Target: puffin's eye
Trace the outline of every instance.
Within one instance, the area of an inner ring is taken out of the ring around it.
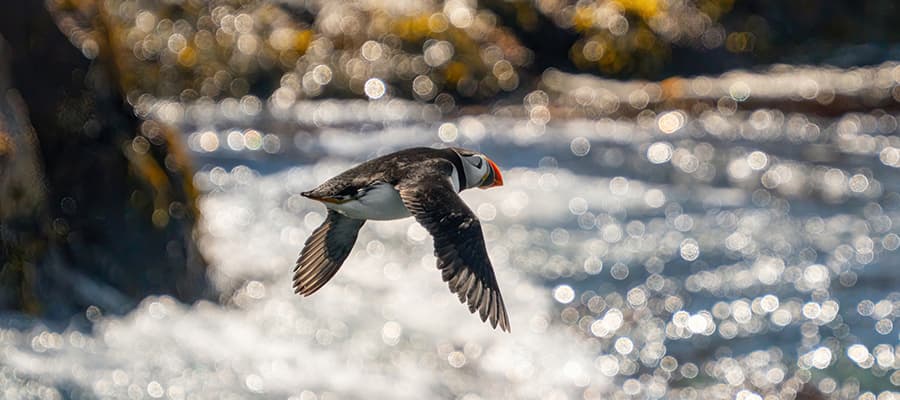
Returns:
[[[472,162],[475,167],[480,169],[482,166],[483,162],[481,158],[482,157],[473,157],[473,162]]]

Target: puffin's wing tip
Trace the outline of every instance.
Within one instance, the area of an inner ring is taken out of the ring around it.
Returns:
[[[325,220],[313,233],[307,240],[295,267],[292,285],[295,293],[304,296],[309,296],[319,289],[333,277],[349,254],[356,241],[359,230],[366,221],[345,217],[330,209]]]

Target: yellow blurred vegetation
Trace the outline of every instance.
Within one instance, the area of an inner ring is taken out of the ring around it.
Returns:
[[[558,25],[564,27],[570,26],[579,33],[579,38],[570,51],[570,58],[579,69],[614,75],[635,71],[650,74],[660,69],[671,53],[672,45],[686,45],[711,49],[721,46],[725,28],[718,24],[718,19],[732,8],[733,0],[672,1],[666,0],[596,0],[598,1],[543,2],[539,9]]]
[[[272,93],[281,87],[277,105],[286,107],[299,99],[321,97],[398,96],[438,102],[456,99],[486,99],[519,88],[535,56],[521,43],[515,32],[541,29],[539,21],[552,21],[553,29],[574,32],[578,39],[563,53],[578,69],[609,75],[636,73],[651,74],[659,70],[670,57],[673,45],[711,49],[722,47],[734,53],[754,51],[755,38],[752,32],[727,32],[718,20],[733,8],[733,0],[513,0],[504,2],[500,8],[513,9],[512,21],[497,15],[497,3],[451,0],[432,3],[406,2],[387,3],[364,1],[292,3],[274,3],[257,0],[230,0],[163,2],[144,0],[54,0],[57,9],[81,16],[72,23],[69,35],[88,57],[108,51],[122,75],[119,81],[130,100],[147,93],[156,97],[177,97],[185,101]],[[366,82],[376,78],[385,89],[366,93]],[[101,24],[84,23],[96,14]],[[101,43],[109,43],[110,49],[101,49]]]

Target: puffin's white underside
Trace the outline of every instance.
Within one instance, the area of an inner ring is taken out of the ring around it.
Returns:
[[[394,186],[386,183],[377,183],[369,188],[360,198],[342,203],[323,203],[329,208],[351,218],[373,220],[391,220],[405,218],[411,215],[403,203],[398,192]],[[460,192],[457,177],[457,172],[454,167],[449,178],[455,192]]]
[[[325,203],[327,207],[343,214],[348,217],[358,219],[383,220],[390,220],[404,218],[411,215],[404,205],[397,190],[391,185],[386,183],[378,183],[365,192],[360,198],[342,203]]]

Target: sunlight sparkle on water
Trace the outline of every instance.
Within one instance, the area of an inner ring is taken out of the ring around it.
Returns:
[[[106,397],[178,398],[181,394],[200,393],[199,398],[494,398],[705,398],[782,399],[809,387],[838,398],[888,399],[900,378],[896,343],[900,293],[891,284],[900,246],[900,188],[896,116],[886,111],[858,112],[832,118],[773,110],[744,111],[737,103],[779,89],[744,76],[714,81],[693,80],[687,89],[715,97],[704,112],[637,110],[634,119],[563,120],[552,115],[554,103],[544,89],[531,91],[521,105],[521,119],[488,114],[441,119],[447,99],[436,94],[428,106],[390,98],[393,91],[411,90],[424,98],[434,94],[434,75],[402,88],[382,78],[359,74],[359,94],[381,98],[377,101],[301,101],[296,97],[322,92],[344,73],[322,63],[283,77],[279,94],[265,100],[251,96],[146,106],[171,121],[188,121],[186,143],[199,162],[193,180],[203,193],[200,247],[215,267],[210,278],[223,292],[225,306],[204,302],[186,306],[166,297],[145,299],[132,314],[114,317],[95,307],[84,310],[93,330],[57,332],[40,325],[0,329],[0,390],[27,388],[56,399],[72,386]],[[479,218],[513,326],[512,336],[492,331],[456,301],[436,271],[431,238],[414,220],[366,223],[344,268],[317,294],[303,299],[292,294],[289,279],[300,246],[325,217],[324,207],[299,195],[356,163],[404,146],[467,146],[484,152],[502,167],[505,183],[500,189],[464,191],[462,197]],[[572,101],[597,111],[648,106],[661,98],[661,88],[645,85],[628,93],[592,87],[571,91]],[[450,30],[482,23],[465,2],[456,2],[427,25]],[[287,47],[299,32],[272,32],[244,43],[242,52]],[[364,46],[351,64],[386,62],[397,50],[376,41]],[[461,49],[436,42],[421,47],[430,56],[421,65],[450,63]],[[817,75],[798,95],[836,90]],[[508,66],[494,62],[487,74],[513,82]],[[229,29],[255,30],[230,13]],[[308,45],[315,53],[333,44],[318,41]],[[366,391],[356,391],[344,381],[365,382]],[[128,143],[133,150],[145,149],[144,140]],[[144,15],[137,25],[158,25]]]

